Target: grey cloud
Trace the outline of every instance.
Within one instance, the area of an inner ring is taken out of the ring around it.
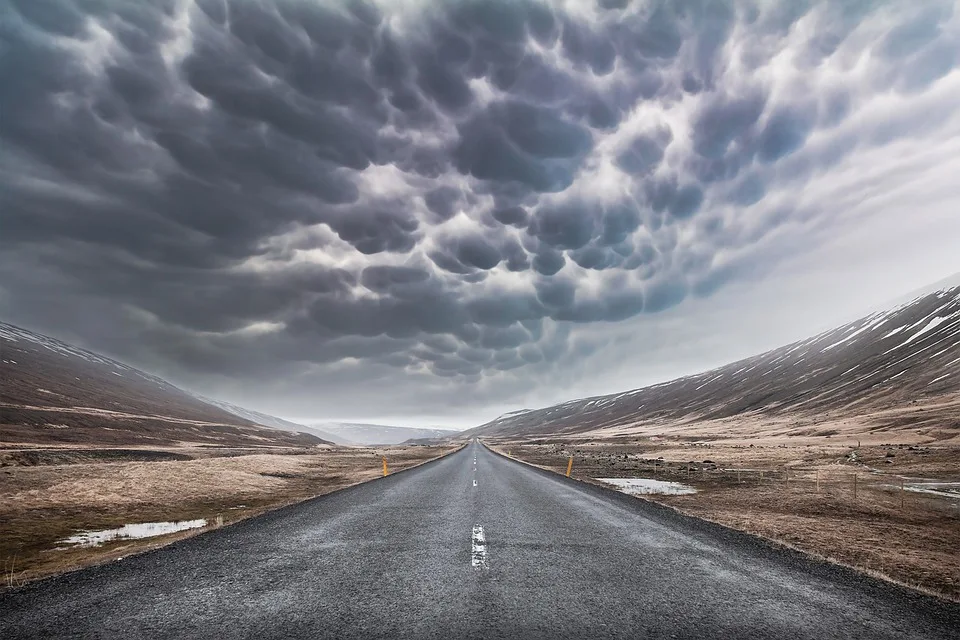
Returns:
[[[756,123],[763,111],[766,99],[763,94],[756,93],[746,96],[719,96],[707,103],[698,116],[694,124],[694,145],[697,152],[704,157],[713,159],[722,157],[727,152],[730,145]]]
[[[593,246],[570,252],[570,258],[578,265],[586,269],[601,270],[615,266],[622,262],[616,253]]]
[[[900,74],[898,88],[908,92],[914,92],[923,90],[952,71],[957,63],[957,51],[960,46],[960,38],[955,38],[951,41],[943,42],[937,42],[915,56],[905,65]]]
[[[574,77],[564,70],[555,67],[538,55],[526,55],[516,67],[510,67],[498,81],[498,86],[526,99],[535,100],[541,104],[555,104],[562,103],[575,93],[579,93],[583,91]]]
[[[918,14],[908,21],[898,25],[889,31],[881,43],[879,49],[885,55],[891,58],[901,58],[917,51],[938,36],[941,30],[941,22],[952,14],[952,9],[947,5],[932,4],[922,7]]]
[[[731,200],[735,203],[745,207],[759,202],[764,196],[766,192],[766,185],[762,178],[756,173],[752,173],[742,178],[735,187]]]
[[[543,275],[550,276],[554,275],[562,269],[566,262],[563,254],[552,249],[544,249],[535,255],[532,263],[533,269]]]
[[[423,282],[430,278],[430,274],[425,269],[409,267],[372,266],[365,268],[362,272],[360,281],[366,288],[379,292],[388,292],[396,286],[400,286]]]
[[[587,66],[594,74],[605,75],[612,70],[616,57],[616,51],[610,40],[603,35],[596,33],[579,21],[571,19],[564,21],[562,32],[562,44],[563,50],[568,59]]]
[[[489,270],[499,264],[501,257],[499,251],[480,236],[470,236],[459,239],[457,243],[456,254],[458,258],[463,264],[480,269]]]
[[[178,3],[13,1],[0,7],[4,51],[0,59],[0,186],[4,224],[0,240],[0,303],[19,317],[53,324],[55,300],[82,318],[76,333],[146,366],[254,377],[265,371],[307,372],[320,363],[338,380],[388,379],[392,370],[437,393],[482,379],[485,398],[534,385],[518,377],[594,352],[588,326],[666,311],[692,296],[711,296],[777,262],[768,239],[793,220],[823,219],[822,208],[773,207],[767,194],[800,189],[853,154],[944,127],[950,109],[904,110],[878,122],[852,118],[874,95],[895,90],[903,102],[919,99],[957,66],[954,15],[946,2],[913,9],[784,2],[750,5],[600,1],[595,20],[567,12],[562,5],[530,1],[482,0],[434,4],[218,0]],[[817,75],[840,56],[868,56],[867,72],[837,63],[842,83]],[[757,71],[785,49],[782,59],[792,85]],[[813,20],[814,35],[802,43],[785,37],[801,17]],[[869,44],[849,37],[865,19],[883,27]],[[816,97],[802,90],[807,78],[830,80]]]
[[[442,221],[447,220],[456,214],[461,195],[460,190],[446,186],[441,186],[429,191],[423,196],[429,210],[434,213],[438,220]]]
[[[651,135],[640,135],[633,139],[628,147],[617,156],[616,163],[624,171],[634,174],[644,174],[648,173],[657,167],[664,157],[664,149],[672,141],[672,133],[668,127]]]
[[[532,335],[519,324],[515,324],[505,328],[497,327],[488,327],[484,328],[479,344],[485,348],[497,350],[492,358],[496,361],[513,360],[515,356],[513,349],[531,340]]]
[[[541,281],[537,285],[537,297],[540,302],[549,307],[558,308],[570,307],[573,304],[576,292],[576,284],[568,280],[550,279]]]
[[[512,225],[518,227],[525,227],[527,223],[528,217],[526,210],[519,206],[514,206],[494,210],[493,217],[499,222],[506,225]]]
[[[681,279],[664,279],[654,283],[646,290],[645,303],[645,310],[651,312],[661,311],[677,304],[685,298],[688,292],[687,284]]]
[[[590,137],[587,131],[575,124],[567,121],[546,109],[520,102],[509,102],[492,106],[483,115],[461,125],[460,131],[461,141],[454,156],[459,170],[480,179],[499,181],[518,181],[537,191],[551,192],[565,189],[572,180],[574,171],[589,148]]]
[[[647,64],[646,57],[655,58],[671,58],[677,54],[682,44],[682,37],[677,23],[676,6],[671,3],[657,4],[650,15],[638,13],[625,20],[622,27],[618,32],[618,52],[627,60],[638,66],[642,67]]]
[[[552,247],[562,249],[577,249],[584,246],[594,237],[595,229],[594,212],[591,205],[576,201],[565,201],[556,203],[550,203],[543,206],[538,210],[527,231]]]
[[[624,9],[630,4],[630,0],[597,0],[597,3],[601,8],[609,10]]]
[[[678,188],[669,205],[669,209],[672,215],[678,218],[688,218],[698,211],[703,201],[703,192],[701,188],[695,185],[686,185]]]
[[[759,136],[758,144],[759,148],[759,156],[762,161],[769,162],[777,160],[795,151],[803,145],[812,128],[816,118],[816,109],[804,104],[801,108],[775,110]]]

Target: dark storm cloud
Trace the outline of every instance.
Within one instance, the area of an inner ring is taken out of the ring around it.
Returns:
[[[424,199],[429,210],[441,221],[447,220],[456,214],[461,196],[460,190],[446,186],[441,186],[429,191],[424,195]]]
[[[657,168],[664,156],[664,149],[672,138],[668,128],[663,135],[655,137],[644,135],[640,135],[633,139],[628,147],[616,157],[616,163],[623,171],[635,175],[643,175]]]
[[[561,191],[570,185],[581,160],[590,149],[591,137],[584,127],[560,117],[549,109],[520,102],[508,102],[492,105],[460,127],[460,141],[455,156],[458,170],[479,179],[503,182],[518,182],[535,191],[548,192]]]
[[[793,152],[802,146],[811,129],[816,118],[816,110],[808,107],[802,110],[798,109],[791,110],[785,109],[774,111],[759,136],[759,158],[764,162],[769,162],[777,160]]]
[[[767,97],[757,91],[745,96],[733,96],[719,95],[711,98],[706,101],[695,122],[693,139],[694,147],[699,155],[711,159],[722,158],[728,151],[731,145],[741,141],[761,116]]]
[[[519,227],[525,227],[528,219],[528,214],[521,206],[514,206],[494,210],[493,217],[499,222],[506,225],[511,225]]]
[[[158,2],[14,0],[0,8],[0,250],[0,301],[23,321],[70,324],[93,346],[177,371],[219,372],[241,378],[296,365],[308,390],[320,363],[331,376],[385,378],[398,369],[429,388],[435,377],[489,384],[478,398],[517,383],[512,370],[536,371],[595,352],[598,342],[571,331],[669,309],[692,296],[708,296],[776,260],[763,243],[794,215],[783,203],[767,206],[768,194],[800,186],[825,167],[837,166],[859,146],[880,146],[909,136],[917,119],[912,111],[857,126],[852,117],[880,87],[906,100],[923,94],[956,67],[956,18],[947,2],[883,12],[823,3],[650,3],[607,0],[570,7],[527,0],[468,0],[446,3],[173,0]],[[930,130],[947,120],[943,108],[924,120]],[[765,69],[780,52],[786,78]],[[54,299],[78,311],[51,317]],[[868,60],[854,74],[850,59]]]

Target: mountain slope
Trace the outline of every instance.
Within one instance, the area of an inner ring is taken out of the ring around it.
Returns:
[[[387,445],[398,444],[411,440],[427,440],[440,439],[456,435],[457,431],[426,428],[419,428],[353,423],[331,423],[316,424],[317,429],[349,442],[362,445]]]
[[[230,403],[205,397],[198,394],[192,394],[201,401],[210,404],[241,418],[245,419],[271,429],[275,429],[283,431],[294,431],[313,435],[329,443],[344,444],[352,444],[339,437],[316,428],[289,421],[278,417],[252,410]]]
[[[582,433],[610,427],[648,423],[676,424],[730,418],[734,416],[761,415],[772,417],[792,415],[818,416],[828,411],[837,416],[851,416],[909,405],[919,399],[960,393],[960,286],[928,294],[892,310],[876,313],[809,339],[703,373],[644,388],[609,395],[580,399],[541,409],[510,413],[461,435],[506,436],[565,433]],[[939,427],[960,433],[960,420],[939,421]]]
[[[200,400],[162,379],[106,357],[50,337],[0,322],[0,442],[149,445],[192,443],[237,446],[307,446],[324,443],[322,439],[308,434],[266,428]]]

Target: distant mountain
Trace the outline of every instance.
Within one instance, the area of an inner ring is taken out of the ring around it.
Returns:
[[[462,433],[463,437],[585,433],[596,430],[652,424],[671,426],[742,416],[807,416],[816,419],[829,411],[834,416],[850,416],[908,406],[921,399],[956,395],[960,390],[960,286],[925,294],[891,310],[878,312],[812,338],[706,372],[639,389],[569,401],[543,409],[514,412]],[[884,429],[925,427],[950,438],[960,433],[960,420],[928,414],[892,416]]]
[[[385,445],[400,444],[410,440],[430,440],[441,439],[457,435],[457,431],[426,428],[416,428],[367,424],[330,422],[315,424],[316,428],[334,436],[335,440],[340,439],[346,442],[362,445]]]
[[[202,401],[215,406],[237,416],[266,427],[283,431],[294,431],[313,435],[329,443],[344,444],[351,444],[339,440],[337,436],[319,429],[286,420],[226,402],[205,397],[198,394],[191,394]]]
[[[267,428],[203,401],[162,379],[101,355],[53,338],[5,323],[0,325],[0,442],[48,444],[55,443],[170,446],[178,443],[235,446],[310,446],[324,443],[323,439],[295,430],[280,430]]]

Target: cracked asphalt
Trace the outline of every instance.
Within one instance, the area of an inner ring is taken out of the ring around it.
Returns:
[[[0,638],[417,638],[875,638],[935,640],[960,637],[960,607],[768,544],[755,538],[678,514],[659,506],[543,471],[500,456],[473,442],[461,451],[431,463],[296,505],[120,561],[45,580],[0,596]],[[479,547],[475,527],[483,527]]]

